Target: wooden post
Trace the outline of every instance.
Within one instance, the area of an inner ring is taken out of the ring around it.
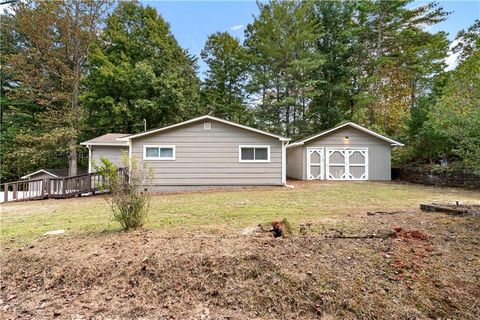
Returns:
[[[46,185],[46,197],[48,198],[50,197],[51,189],[51,181],[48,177],[45,181]]]
[[[5,183],[4,186],[4,202],[8,202],[8,184]]]
[[[18,200],[17,192],[18,190],[18,185],[19,184],[15,183],[13,185],[13,190],[12,201],[13,199]]]
[[[42,183],[40,184],[41,190],[41,198],[44,198],[45,194],[45,186],[46,188],[45,183],[46,179],[42,179],[40,182]]]
[[[62,192],[62,197],[65,198],[66,190],[66,180],[64,177],[62,180],[63,189]]]

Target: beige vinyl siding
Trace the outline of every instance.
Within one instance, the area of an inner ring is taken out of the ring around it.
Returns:
[[[308,147],[323,147],[325,152],[327,147],[335,147],[368,148],[368,180],[391,180],[391,147],[389,143],[352,127],[347,126],[328,134],[307,142],[304,145],[289,149],[287,155],[302,152],[301,179],[307,179],[307,166],[306,151]],[[287,169],[287,175],[298,172],[298,165],[289,164],[293,167],[289,172]],[[349,144],[344,144],[344,137],[349,136]],[[291,177],[296,177],[292,175]]]
[[[91,170],[95,172],[95,165],[101,165],[101,157],[105,157],[114,164],[119,167],[124,167],[122,159],[122,155],[124,154],[128,157],[128,147],[124,146],[99,146],[91,145],[91,162],[92,160],[91,166]]]
[[[137,159],[141,163],[146,162],[148,167],[152,169],[154,176],[152,184],[162,186],[197,186],[230,185],[282,185],[281,165],[282,143],[278,139],[209,119],[205,119],[169,130],[132,139],[132,157]],[[239,145],[270,145],[270,162],[239,162]],[[143,160],[143,145],[175,145],[175,160]],[[211,130],[204,130],[204,122],[211,122]]]
[[[303,172],[304,155],[303,148],[301,147],[297,147],[295,148],[291,148],[287,149],[287,177],[293,178],[296,179],[304,179]]]

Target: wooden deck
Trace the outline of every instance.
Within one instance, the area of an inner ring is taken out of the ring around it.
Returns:
[[[92,195],[107,192],[106,186],[108,186],[108,178],[100,173],[95,172],[64,178],[37,179],[17,181],[3,184],[3,202],[21,201],[30,200],[35,200],[51,198],[65,198],[84,195]],[[121,167],[117,173],[125,179],[128,177],[125,169]]]

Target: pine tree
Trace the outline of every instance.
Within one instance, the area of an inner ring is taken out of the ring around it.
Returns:
[[[313,16],[318,36],[315,49],[323,55],[325,62],[315,69],[313,75],[318,81],[315,89],[318,93],[312,101],[309,112],[309,117],[311,121],[310,133],[333,127],[352,115],[355,104],[355,98],[356,83],[361,75],[355,61],[360,59],[359,55],[362,51],[358,48],[363,45],[357,41],[359,30],[355,24],[355,17],[359,4],[352,1],[315,1],[313,7]]]
[[[203,103],[206,104],[206,109],[213,115],[232,121],[247,123],[251,120],[250,114],[247,108],[247,95],[245,91],[245,84],[247,76],[246,69],[246,53],[239,40],[233,37],[227,32],[219,32],[209,36],[204,48],[201,53],[202,58],[208,66],[205,79],[202,88]]]
[[[432,34],[424,30],[426,26],[435,24],[446,19],[447,13],[435,3],[431,3],[412,8],[406,6],[412,1],[408,0],[390,1],[380,0],[361,2],[358,7],[358,20],[357,27],[359,31],[357,48],[359,53],[355,63],[359,69],[357,74],[363,75],[358,81],[356,96],[357,104],[353,115],[353,119],[363,124],[390,135],[397,136],[403,130],[408,119],[410,107],[415,106],[418,96],[425,94],[432,86],[432,78],[443,72],[448,46],[445,33]]]
[[[273,1],[266,4],[259,4],[260,14],[254,18],[254,22],[247,26],[245,45],[249,54],[248,58],[250,63],[248,88],[256,100],[256,117],[265,129],[294,137],[299,135],[308,125],[307,113],[310,102],[316,93],[314,89],[318,80],[311,77],[313,71],[324,62],[321,55],[315,49],[315,43],[318,36],[315,30],[315,24],[311,17],[312,8],[310,2],[280,1]]]

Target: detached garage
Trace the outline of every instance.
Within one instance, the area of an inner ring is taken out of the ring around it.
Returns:
[[[294,143],[287,146],[287,176],[291,178],[306,180],[320,179],[333,180],[391,180],[391,148],[397,146],[404,146],[399,142],[388,138],[354,123],[349,122]]]

